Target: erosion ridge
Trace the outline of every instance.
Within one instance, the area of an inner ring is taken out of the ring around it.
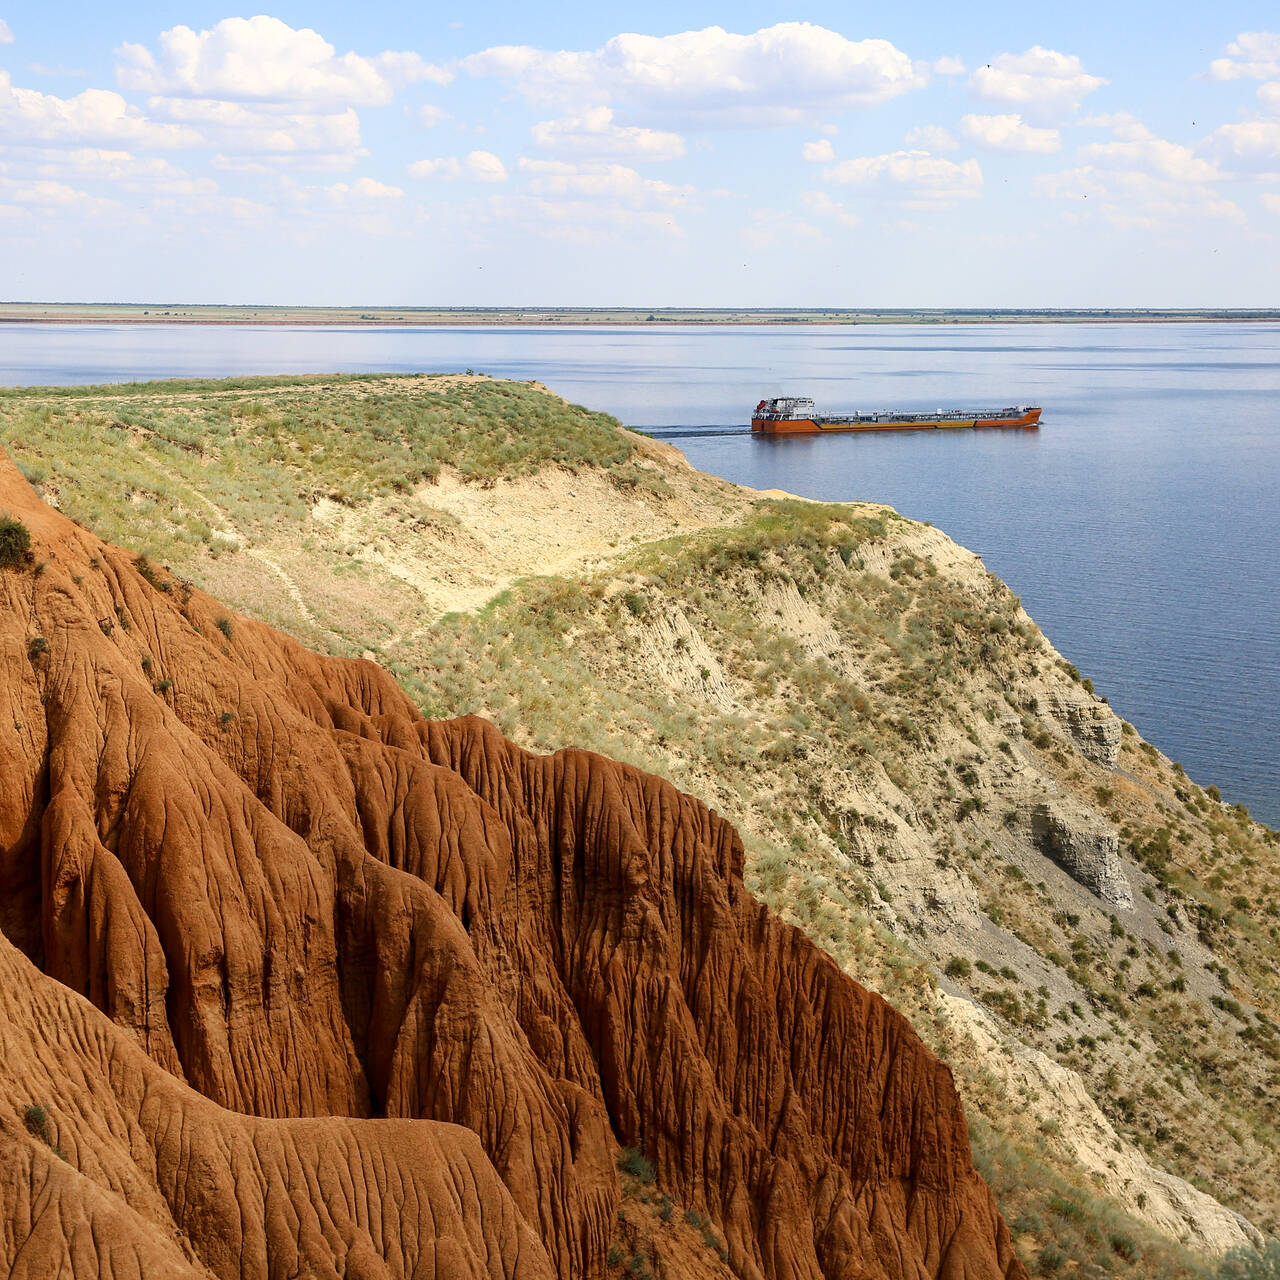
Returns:
[[[655,777],[580,750],[534,757],[479,720],[427,723],[385,672],[369,662],[319,657],[44,508],[7,458],[0,463],[0,505],[31,531],[33,563],[3,571],[0,874],[6,893],[0,954],[4,1257],[22,1275],[73,1267],[78,1274],[602,1276],[622,1195],[615,1161],[620,1147],[643,1148],[664,1191],[709,1217],[713,1243],[739,1277],[1023,1276],[1004,1225],[971,1162],[963,1113],[948,1073],[900,1016],[744,891],[741,841],[727,821]]]

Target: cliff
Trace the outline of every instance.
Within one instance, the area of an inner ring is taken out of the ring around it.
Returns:
[[[1034,1270],[1191,1280],[1214,1255],[1280,1229],[1280,1141],[1274,1123],[1280,1052],[1278,837],[1195,781],[1115,714],[974,554],[881,506],[811,504],[745,490],[692,470],[679,453],[533,387],[469,377],[327,377],[0,392],[0,438],[51,505],[318,650],[376,661],[432,720],[479,713],[515,744],[542,755],[571,742],[664,778],[736,822],[747,888],[860,982],[887,997],[955,1073],[980,1167],[1011,1227],[1018,1255]],[[616,1248],[625,1271],[656,1228],[666,1245],[685,1244],[678,1274],[701,1278],[720,1259],[668,1191],[625,1173]],[[20,933],[30,918],[18,910],[4,927]]]
[[[967,1126],[950,1076],[903,1019],[743,889],[743,844],[726,820],[657,778],[581,750],[533,756],[476,718],[430,724],[377,665],[316,655],[43,507],[8,460],[0,464],[0,507],[31,533],[30,555],[0,573],[0,884],[0,1036],[3,1256],[15,1274],[599,1277],[607,1271],[623,1205],[618,1160],[650,1164],[656,1186],[706,1224],[708,1245],[742,1278],[1024,1276],[969,1152]]]

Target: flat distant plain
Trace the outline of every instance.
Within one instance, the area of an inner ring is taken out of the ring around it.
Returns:
[[[58,303],[0,302],[0,323],[250,324],[364,326],[393,325],[511,325],[770,324],[848,324],[1111,323],[1259,322],[1280,321],[1280,309],[927,309],[757,308],[437,307],[332,307],[211,305],[172,303]]]

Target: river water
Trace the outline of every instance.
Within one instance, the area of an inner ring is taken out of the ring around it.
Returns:
[[[282,326],[73,326],[25,324],[0,326],[0,385],[105,382],[140,378],[324,371],[481,371],[497,376],[539,379],[567,397],[675,439],[696,466],[736,481],[826,499],[878,500],[943,528],[1010,584],[1055,643],[1145,735],[1186,766],[1191,776],[1280,826],[1280,326],[1240,324],[879,326],[318,328]],[[808,394],[825,410],[1040,404],[1045,412],[1040,431],[923,432],[761,441],[740,433],[756,400],[774,394]]]

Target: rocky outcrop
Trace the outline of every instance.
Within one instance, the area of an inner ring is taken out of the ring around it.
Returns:
[[[30,527],[35,563],[0,572],[0,877],[7,892],[0,941],[0,1190],[3,1260],[18,1273],[601,1278],[618,1223],[618,1149],[642,1147],[663,1190],[709,1217],[735,1274],[753,1280],[1023,1276],[991,1197],[971,1163],[965,1119],[949,1075],[900,1016],[744,891],[741,840],[727,821],[658,779],[581,750],[533,757],[478,719],[429,724],[376,665],[321,658],[95,538],[39,504],[9,463],[0,461],[0,503]]]
[[[1133,895],[1119,852],[1119,840],[1117,832],[1094,814],[1062,797],[1043,799],[1029,806],[1024,816],[1033,838],[1042,851],[1078,882],[1104,901],[1118,908],[1127,909],[1133,906]]]
[[[1069,735],[1077,748],[1088,759],[1107,768],[1114,768],[1118,762],[1122,736],[1121,722],[1108,705],[1090,695],[1080,692],[1078,698],[1059,693],[1047,699],[1047,710]]]

